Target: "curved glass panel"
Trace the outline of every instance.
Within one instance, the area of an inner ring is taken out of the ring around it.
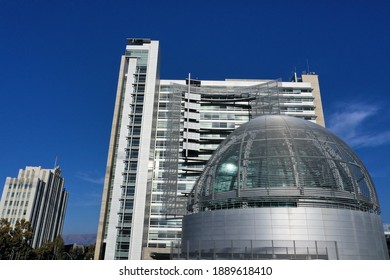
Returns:
[[[332,207],[354,209],[365,211],[380,211],[375,189],[368,173],[361,161],[348,145],[328,130],[314,123],[293,117],[277,115],[258,117],[242,125],[222,142],[208,163],[193,189],[188,209],[196,209],[202,211],[219,208],[240,207],[248,207],[262,205],[286,205],[285,201],[289,201],[288,205],[322,207]]]

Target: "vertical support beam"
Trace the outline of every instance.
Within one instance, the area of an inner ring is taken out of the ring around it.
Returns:
[[[189,240],[187,240],[186,245],[187,249],[186,254],[186,259],[189,260],[189,247],[190,249],[189,244]]]
[[[293,241],[294,255],[294,259],[298,258],[296,256],[296,243],[294,239]]]

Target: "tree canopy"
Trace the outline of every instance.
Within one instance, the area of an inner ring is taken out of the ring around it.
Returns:
[[[33,253],[30,244],[33,235],[31,227],[31,223],[23,219],[16,222],[15,227],[12,227],[10,223],[5,219],[0,219],[0,259],[7,259],[11,260],[20,259],[30,259]]]
[[[84,246],[75,246],[66,252],[63,239],[61,235],[58,236],[52,241],[45,242],[41,247],[33,249],[31,246],[31,242],[33,237],[33,232],[31,227],[31,223],[23,219],[24,220],[17,221],[14,227],[5,219],[0,219],[0,260],[30,260],[34,259],[41,260],[76,260],[93,259],[95,245],[90,245],[84,249]]]

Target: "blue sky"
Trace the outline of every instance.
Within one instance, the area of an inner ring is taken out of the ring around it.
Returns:
[[[308,69],[319,74],[322,98],[327,126],[350,144],[362,159],[372,176],[380,198],[383,221],[390,223],[390,110],[390,2],[386,0],[359,1],[259,0],[222,1],[214,0],[183,1],[119,0],[113,1],[91,0],[46,1],[40,0],[0,0],[0,188],[7,176],[16,177],[19,169],[31,164],[52,169],[57,154],[70,196],[63,234],[96,232],[97,227],[120,60],[128,37],[150,38],[160,40],[161,50],[161,79],[184,79],[190,71],[192,77],[202,79],[249,78],[289,79],[293,71],[302,72]]]

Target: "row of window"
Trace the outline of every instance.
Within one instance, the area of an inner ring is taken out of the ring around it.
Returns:
[[[10,198],[8,197],[15,198],[20,198],[18,197],[27,198],[25,197],[29,198],[30,197],[30,193],[29,191],[27,192],[12,192],[8,191],[6,195],[6,198]]]
[[[182,226],[182,222],[181,219],[175,219],[155,218],[151,218],[150,221],[150,226],[155,227],[166,227],[175,228],[179,228]]]
[[[243,111],[247,112],[249,108],[245,106],[237,106],[219,105],[218,106],[207,104],[201,104],[201,111],[209,111],[213,112],[218,111],[235,111],[233,112],[239,111]]]
[[[314,107],[281,107],[280,109],[283,111],[294,111],[292,112],[299,111],[314,111]]]
[[[153,240],[170,239],[180,239],[181,237],[181,232],[167,231],[161,231],[155,232],[151,231],[149,234],[149,240]]]
[[[303,88],[299,89],[293,88],[283,88],[282,91],[284,93],[291,93],[298,94],[304,92],[312,92],[312,89],[310,88]]]
[[[20,206],[28,206],[29,201],[15,201],[15,202],[11,200],[12,201],[5,200],[4,205],[4,207],[8,206],[12,206],[13,205],[17,207]]]
[[[25,209],[3,209],[2,212],[3,217],[5,215],[16,215],[16,214],[20,216],[21,215],[25,215],[27,214],[27,210]]]
[[[217,113],[205,112],[201,112],[200,115],[201,119],[208,120],[236,120],[247,121],[249,120],[249,116],[247,114],[245,115],[238,115],[234,113]]]
[[[201,125],[202,128],[227,128],[234,129],[235,127],[235,122],[202,122]]]
[[[312,97],[298,98],[295,97],[291,98],[280,98],[279,101],[281,103],[287,103],[304,102],[313,102],[314,98]]]
[[[32,188],[32,184],[14,184],[10,183],[8,187],[9,189],[13,188],[16,189],[16,188],[20,189],[24,188],[25,189],[29,189],[27,188],[31,189]]]

